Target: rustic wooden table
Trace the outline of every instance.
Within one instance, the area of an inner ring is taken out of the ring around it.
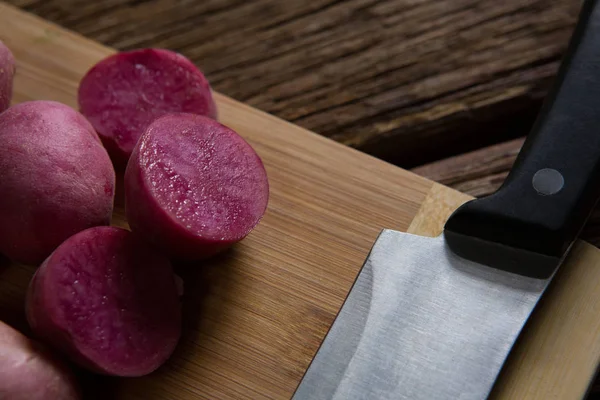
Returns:
[[[216,90],[338,141],[374,155],[476,197],[489,194],[501,184],[511,166],[551,84],[577,18],[581,0],[252,0],[109,0],[92,2],[87,0],[8,0],[14,5],[115,48],[166,47],[183,53],[201,67]],[[583,234],[586,240],[600,246],[600,212],[596,212]]]

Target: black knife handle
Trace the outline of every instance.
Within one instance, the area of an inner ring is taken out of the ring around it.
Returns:
[[[451,248],[464,257],[481,262],[508,257],[510,266],[504,268],[520,274],[542,278],[550,276],[575,240],[600,196],[600,6],[597,0],[588,0],[583,5],[579,20],[551,91],[547,97],[535,124],[502,187],[495,193],[487,197],[470,201],[458,209],[448,220],[445,227],[445,235]],[[531,266],[524,265],[519,258],[523,253]],[[510,255],[498,254],[497,249],[509,250]],[[475,251],[468,241],[482,245]],[[546,260],[538,264],[535,259]],[[497,265],[507,265],[504,260]]]

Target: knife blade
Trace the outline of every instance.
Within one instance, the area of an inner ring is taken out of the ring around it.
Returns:
[[[315,399],[355,400],[362,399],[447,399],[478,400],[488,396],[507,357],[531,313],[565,257],[600,196],[600,23],[600,7],[597,0],[587,0],[583,5],[578,22],[553,87],[511,171],[501,188],[493,195],[466,203],[453,213],[446,223],[442,234],[434,239],[384,229],[377,239],[341,309],[293,396],[294,400]]]

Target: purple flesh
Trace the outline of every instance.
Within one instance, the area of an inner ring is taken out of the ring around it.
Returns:
[[[141,376],[152,372],[165,362],[173,351],[179,339],[181,327],[181,315],[178,290],[170,262],[130,232],[123,229],[112,227],[95,227],[79,233],[62,244],[41,266],[30,286],[28,297],[28,321],[37,335],[68,354],[77,363],[96,372],[120,376]]]
[[[184,56],[168,50],[158,49],[141,49],[116,54],[105,59],[94,66],[81,81],[78,96],[80,110],[90,121],[102,139],[116,165],[121,166],[125,165],[137,141],[150,122],[162,115],[173,112],[187,112],[217,118],[217,112],[209,84],[200,70]]]
[[[243,239],[258,224],[267,207],[269,191],[267,176],[261,160],[249,144],[234,131],[211,119],[191,114],[171,114],[162,117],[153,122],[140,140],[133,154],[127,169],[125,178],[127,215],[131,227],[171,255],[183,259],[203,258],[214,254]]]

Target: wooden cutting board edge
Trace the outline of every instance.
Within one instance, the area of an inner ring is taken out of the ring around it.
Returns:
[[[575,246],[531,318],[526,328],[516,344],[491,396],[494,399],[579,399],[584,396],[594,375],[600,360],[600,311],[600,251],[591,245],[580,241]],[[444,222],[453,210],[471,198],[444,186],[431,183],[431,188],[409,227],[408,232],[432,236],[440,234]],[[24,13],[0,2],[0,12],[9,12],[26,20],[37,20],[37,17]],[[96,50],[99,58],[112,50],[86,38],[90,51]],[[47,33],[71,36],[81,42],[81,35],[58,28]],[[217,101],[221,103],[237,102],[217,93]],[[72,103],[72,97],[65,97],[66,104]],[[19,82],[23,86],[29,83]]]

